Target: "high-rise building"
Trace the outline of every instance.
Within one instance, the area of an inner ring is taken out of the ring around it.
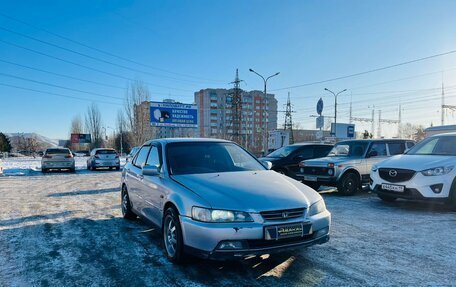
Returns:
[[[240,106],[241,114],[239,135],[234,135],[233,124],[240,122],[233,119],[233,108],[232,104],[234,89],[203,89],[195,93],[195,102],[198,107],[198,114],[199,136],[204,137],[219,138],[231,140],[235,139],[240,144],[254,153],[259,154],[263,151],[264,142],[267,141],[267,131],[269,131],[277,129],[277,101],[274,94],[269,94],[265,97],[263,92],[259,91],[241,91],[242,102]]]

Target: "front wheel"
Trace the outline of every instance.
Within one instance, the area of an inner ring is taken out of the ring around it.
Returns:
[[[360,186],[360,181],[359,176],[358,176],[354,173],[347,173],[342,177],[337,185],[337,191],[343,195],[354,195],[358,190]]]
[[[456,181],[455,181],[452,186],[449,196],[446,202],[446,204],[451,210],[456,211]]]
[[[177,212],[174,208],[168,208],[165,213],[163,224],[163,240],[167,256],[168,259],[172,262],[178,264],[184,262],[185,256],[183,249],[183,240],[182,231],[179,220]]]
[[[386,202],[393,202],[397,200],[397,198],[393,196],[388,195],[378,194],[378,197],[382,200]]]

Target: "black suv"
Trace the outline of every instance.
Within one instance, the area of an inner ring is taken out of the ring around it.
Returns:
[[[333,146],[329,144],[311,143],[298,143],[291,145],[280,148],[265,157],[259,159],[262,161],[268,161],[272,163],[272,169],[280,173],[284,174],[293,178],[302,180],[295,174],[299,172],[299,162],[305,160],[319,158],[327,156],[331,150]]]

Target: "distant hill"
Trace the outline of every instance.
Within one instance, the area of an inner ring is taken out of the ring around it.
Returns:
[[[43,149],[51,147],[57,147],[59,142],[59,140],[49,138],[36,133],[9,133],[5,134],[10,138],[10,141],[13,147],[13,149],[17,150],[21,149],[18,145],[21,139],[33,139],[38,145],[39,149]]]

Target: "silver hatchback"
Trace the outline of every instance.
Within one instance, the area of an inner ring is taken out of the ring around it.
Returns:
[[[91,151],[89,159],[87,161],[87,169],[91,170],[95,170],[99,168],[106,168],[120,170],[120,159],[118,153],[114,149],[104,148],[96,148]]]
[[[51,170],[61,170],[65,169],[71,172],[75,172],[75,162],[72,152],[67,148],[48,148],[44,153],[41,162],[41,169],[43,173],[45,173]]]
[[[121,183],[122,213],[125,218],[132,219],[140,216],[157,225],[162,231],[164,244],[167,256],[173,262],[179,262],[189,253],[206,258],[241,258],[246,256],[264,254],[285,249],[321,244],[328,242],[331,217],[321,196],[313,190],[300,182],[265,168],[271,164],[262,163],[238,145],[228,141],[212,139],[160,139],[150,141],[144,144],[136,155],[123,169]]]

